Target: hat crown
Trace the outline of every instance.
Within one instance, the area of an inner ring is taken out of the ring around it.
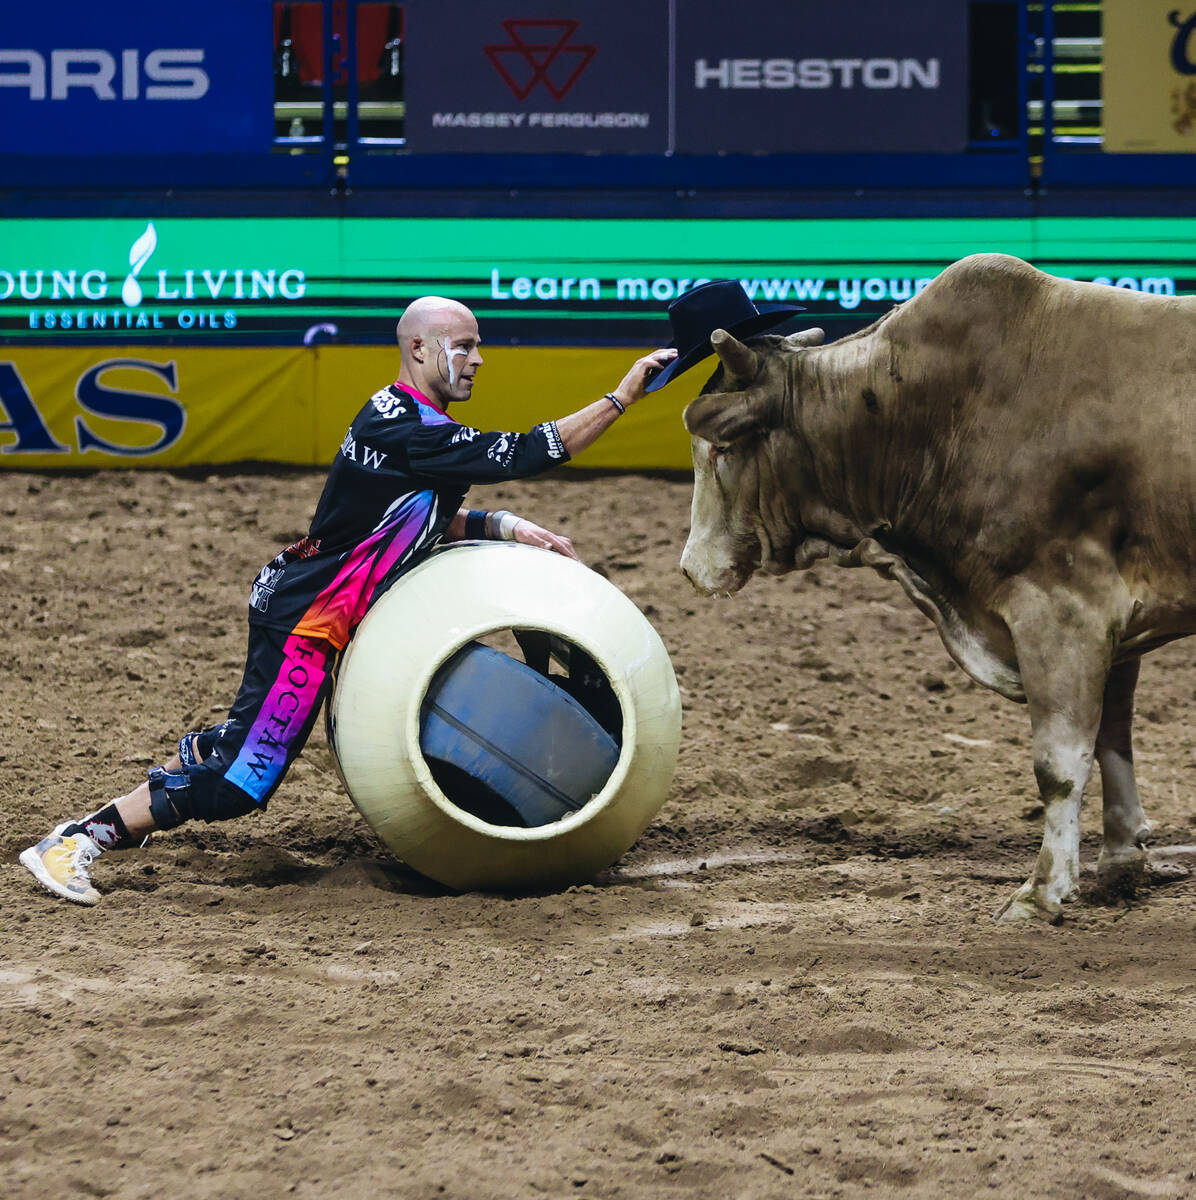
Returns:
[[[708,345],[710,336],[718,328],[728,329],[758,317],[760,312],[737,280],[715,280],[700,285],[682,294],[669,305],[668,314],[675,339],[674,344],[683,352],[688,349]]]
[[[727,279],[704,282],[679,296],[667,307],[673,337],[672,345],[678,355],[645,384],[645,392],[654,391],[714,352],[709,339],[713,332],[720,328],[739,338],[751,337],[774,326],[803,309],[795,304],[766,302],[758,307],[738,280]]]

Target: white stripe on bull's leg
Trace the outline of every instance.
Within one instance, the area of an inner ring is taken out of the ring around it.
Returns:
[[[1005,920],[1041,917],[1056,923],[1062,919],[1062,904],[1076,895],[1079,881],[1080,813],[1083,792],[1092,770],[1106,684],[1116,640],[1108,634],[1114,624],[1106,615],[1099,586],[1086,596],[1070,588],[1044,586],[1023,576],[1011,588],[1006,615],[1031,716],[1034,769],[1044,809],[1044,836],[1041,850],[1029,879],[996,914]]]
[[[1102,777],[1103,803],[1103,843],[1098,866],[1100,888],[1108,897],[1131,896],[1143,881],[1146,868],[1145,840],[1150,828],[1139,798],[1133,765],[1132,726],[1134,696],[1141,661],[1137,658],[1114,666],[1106,686],[1096,747],[1096,754]]]
[[[1056,923],[1062,919],[1062,904],[1076,897],[1079,881],[1080,819],[1082,796],[1092,770],[1095,727],[1084,730],[1063,714],[1035,713],[1032,703],[1034,770],[1044,808],[1044,839],[1031,876],[997,914],[1007,920],[1040,917]]]

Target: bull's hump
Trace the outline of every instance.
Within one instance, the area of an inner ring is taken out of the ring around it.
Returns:
[[[919,306],[924,309],[940,309],[944,317],[962,318],[984,310],[993,310],[1006,321],[1025,315],[1025,309],[1034,297],[1050,289],[1059,281],[1023,260],[1002,253],[980,253],[961,259],[947,267],[920,296],[904,307],[911,309]]]

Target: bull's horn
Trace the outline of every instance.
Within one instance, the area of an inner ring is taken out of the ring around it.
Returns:
[[[758,367],[758,361],[756,353],[723,329],[716,329],[711,334],[710,341],[728,376],[729,382],[746,385],[754,381]]]
[[[825,330],[817,327],[791,334],[783,338],[783,345],[791,349],[799,349],[823,344],[825,337]]]

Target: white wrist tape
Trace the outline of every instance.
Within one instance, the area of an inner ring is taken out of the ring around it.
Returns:
[[[493,540],[515,540],[514,529],[522,518],[506,510],[498,510],[489,513],[487,517],[487,536]]]

